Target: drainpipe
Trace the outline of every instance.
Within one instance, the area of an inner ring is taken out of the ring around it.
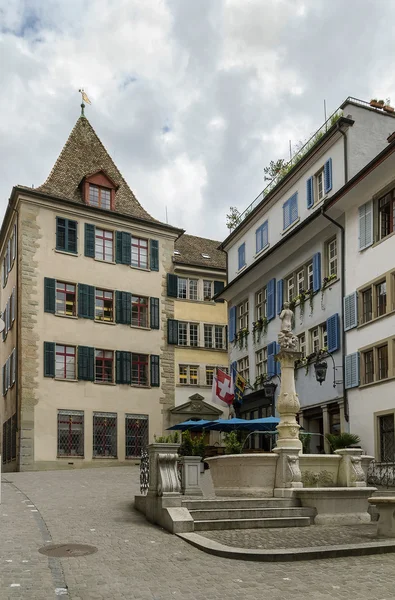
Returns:
[[[338,122],[337,127],[338,131],[342,134],[343,138],[344,161],[344,179],[345,179],[344,183],[347,183],[348,179],[348,141],[346,132],[342,129]]]

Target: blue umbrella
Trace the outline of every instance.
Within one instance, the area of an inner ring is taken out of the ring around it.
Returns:
[[[276,417],[268,417],[264,418],[253,419],[246,422],[245,429],[256,431],[275,431],[277,426],[280,421],[280,419]]]
[[[206,420],[200,419],[202,420],[193,421],[195,420],[189,420],[175,425],[171,427],[167,428],[167,430],[176,430],[183,431],[195,429],[200,429],[205,428],[207,424],[211,424],[213,422],[211,421]]]
[[[237,418],[233,418],[231,419],[219,419],[208,423],[210,424],[204,427],[207,430],[212,430],[228,432],[236,430],[242,430],[246,428],[246,426],[249,422],[248,420]]]

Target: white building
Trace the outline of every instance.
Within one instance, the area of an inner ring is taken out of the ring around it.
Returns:
[[[264,416],[272,412],[272,402],[262,388],[263,380],[280,374],[275,359],[279,326],[277,317],[286,299],[295,305],[295,332],[300,340],[300,349],[305,358],[297,370],[297,389],[301,404],[301,422],[306,430],[317,433],[312,439],[311,452],[326,450],[324,439],[326,433],[346,430],[349,417],[342,363],[344,342],[342,301],[345,283],[342,273],[341,255],[344,232],[342,219],[332,223],[330,215],[325,216],[324,208],[331,198],[387,145],[388,132],[393,129],[392,113],[370,107],[366,102],[348,98],[337,113],[327,121],[286,168],[276,182],[259,195],[241,216],[237,226],[220,246],[228,254],[228,284],[220,296],[229,302],[229,336],[231,364],[251,383],[240,409],[240,414],[249,418]],[[329,368],[325,383],[321,386],[316,382],[313,363],[327,354]]]

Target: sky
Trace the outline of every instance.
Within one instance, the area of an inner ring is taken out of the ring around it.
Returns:
[[[1,0],[0,5],[0,216],[4,213],[13,185],[40,186],[46,179],[80,113],[79,88],[83,87],[93,103],[85,109],[87,117],[141,204],[154,217],[165,222],[167,206],[168,222],[192,234],[222,240],[227,236],[226,215],[232,205],[243,211],[265,187],[263,168],[272,160],[289,157],[289,146],[308,139],[324,121],[324,99],[329,115],[349,96],[366,100],[392,97],[395,106],[395,70],[391,67],[395,54],[395,3],[387,0],[66,0]]]

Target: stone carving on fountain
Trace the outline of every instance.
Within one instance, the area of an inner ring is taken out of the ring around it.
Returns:
[[[298,351],[298,340],[297,336],[292,333],[293,311],[289,307],[289,303],[285,301],[284,308],[280,314],[281,324],[281,329],[278,335],[278,342],[282,350],[294,351]]]

